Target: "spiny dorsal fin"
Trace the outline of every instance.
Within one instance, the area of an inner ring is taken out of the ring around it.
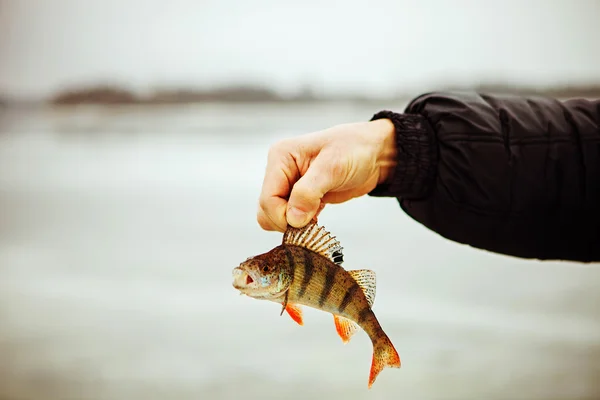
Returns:
[[[343,264],[343,248],[339,242],[323,227],[318,225],[314,219],[303,228],[295,228],[289,225],[283,237],[282,244],[293,245],[300,246],[315,252],[326,257],[333,262],[339,265]]]
[[[372,307],[375,299],[376,289],[376,275],[374,271],[370,270],[363,269],[361,270],[351,270],[347,271],[357,283],[364,293],[366,297],[370,307]]]

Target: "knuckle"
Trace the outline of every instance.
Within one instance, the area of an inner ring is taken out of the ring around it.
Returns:
[[[262,195],[259,197],[259,201],[258,201],[260,209],[260,212],[264,212],[268,207],[268,197],[264,195]]]
[[[298,205],[298,203],[312,203],[319,200],[319,195],[316,189],[309,185],[305,183],[306,184],[301,184],[294,187],[292,195],[289,202],[294,203],[294,205]]]
[[[272,226],[271,222],[265,215],[262,211],[259,211],[257,217],[257,221],[260,227],[263,229],[268,231],[273,229]]]
[[[279,154],[278,144],[275,144],[271,145],[268,151],[268,153],[267,155],[269,159],[273,158],[278,152]]]
[[[311,183],[307,182],[305,179],[301,179],[293,186],[292,193],[291,195],[295,197],[309,197],[314,193],[314,189],[312,188]]]
[[[270,146],[268,153],[268,157],[270,158],[281,155],[285,150],[288,146],[288,141],[287,139],[283,139],[276,142]]]

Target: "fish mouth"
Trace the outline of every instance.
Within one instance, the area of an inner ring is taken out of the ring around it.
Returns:
[[[254,283],[254,279],[245,271],[239,267],[234,268],[232,273],[233,277],[233,281],[232,283],[235,289],[241,289],[246,287],[253,283]]]

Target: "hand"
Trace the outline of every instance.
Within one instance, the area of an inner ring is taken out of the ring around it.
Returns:
[[[379,184],[389,180],[394,169],[396,153],[394,124],[386,118],[373,121],[343,124],[321,131],[311,133],[280,141],[270,148],[259,204],[257,221],[264,230],[284,232],[288,224],[297,228],[303,227],[322,210],[326,203],[340,203],[367,194]]]

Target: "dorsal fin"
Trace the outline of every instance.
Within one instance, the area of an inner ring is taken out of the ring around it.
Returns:
[[[303,228],[295,228],[289,225],[283,237],[282,244],[293,245],[300,246],[315,252],[326,257],[333,262],[339,265],[343,264],[343,248],[339,242],[323,227],[318,225],[316,220],[314,219]]]
[[[370,307],[372,307],[375,300],[376,290],[376,273],[371,270],[364,269],[360,270],[351,270],[347,271],[357,283],[362,290],[366,297]]]

